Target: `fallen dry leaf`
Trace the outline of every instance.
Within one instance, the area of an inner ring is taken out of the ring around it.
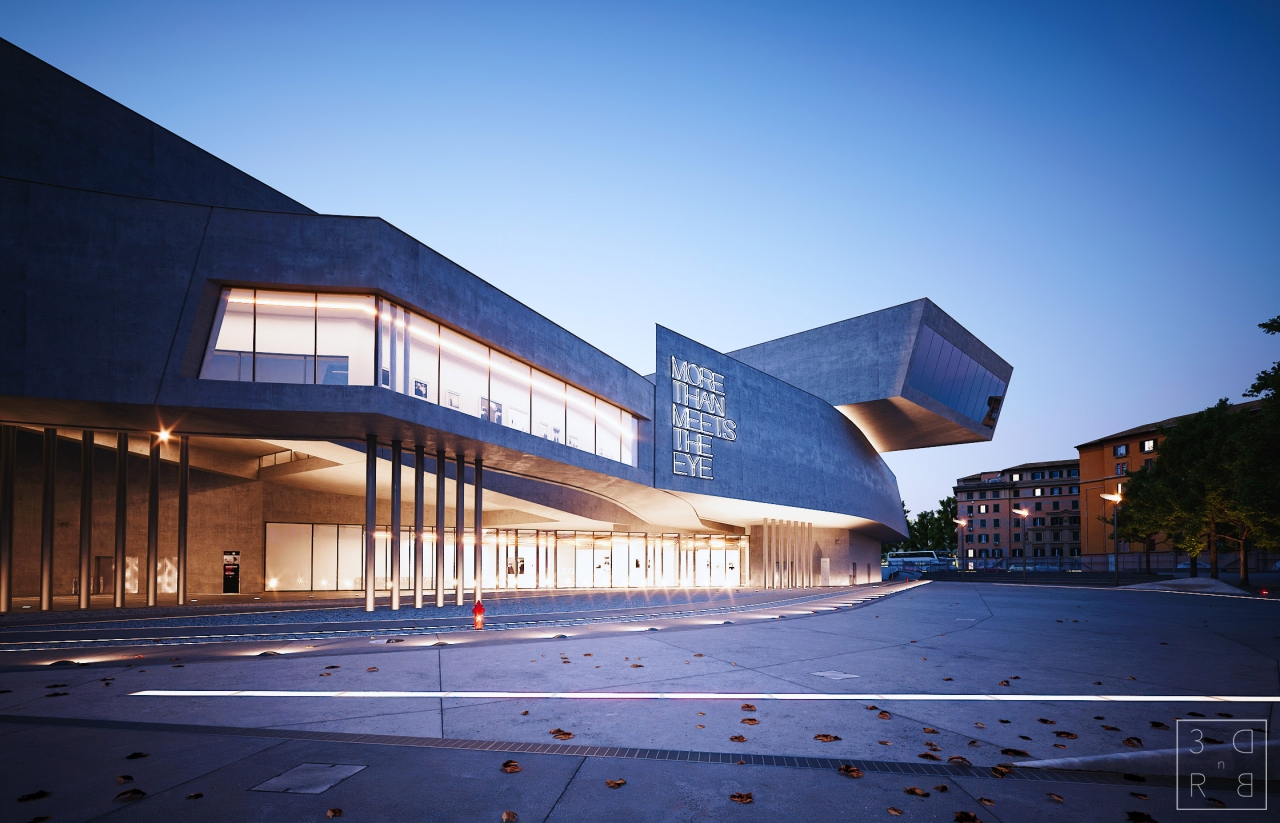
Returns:
[[[732,742],[746,742],[747,739],[742,735],[734,735],[729,738]]]
[[[965,766],[970,766],[971,762],[965,757],[958,755],[952,755],[947,758],[947,762]]]
[[[900,816],[904,813],[902,810],[895,807],[888,807],[887,811],[891,815],[896,816]]]
[[[1052,745],[1054,748],[1065,749],[1067,748],[1067,746],[1063,744],[1056,743]]]
[[[1145,812],[1139,811],[1126,811],[1128,823],[1157,823],[1157,821]]]
[[[949,786],[946,784],[941,784],[933,787],[934,790],[940,793],[945,793],[949,791]]]
[[[927,734],[940,734],[936,729],[929,727],[923,727],[923,732]]]
[[[1130,795],[1138,799],[1146,800],[1148,799],[1148,795],[1144,793],[1130,792]]]
[[[998,722],[1002,724],[1010,724],[1011,722],[1010,720],[1004,719],[999,719]]]
[[[1001,680],[998,685],[1004,687],[1009,687],[1011,683],[1007,680]]]
[[[501,770],[505,773],[511,774],[520,772],[521,768],[519,764],[516,760],[506,760],[501,765]]]
[[[330,670],[335,669],[339,669],[341,665],[330,665],[325,667],[325,669]]]
[[[632,668],[640,668],[644,666],[642,664],[634,663],[633,663],[629,666]]]
[[[753,704],[745,703],[741,705],[741,711],[750,712],[756,711],[756,708]]]
[[[971,747],[980,747],[981,743],[976,740],[970,740],[967,744]]]
[[[980,722],[975,722],[975,726],[979,728],[986,728],[985,724],[984,724]]]
[[[28,802],[42,799],[50,796],[50,792],[46,790],[39,790],[35,792],[19,796],[16,802]]]
[[[148,756],[148,754],[143,752],[134,752],[128,755],[127,755],[125,759],[133,760],[138,759],[144,758]]]
[[[749,804],[753,803],[753,793],[749,792],[735,792],[730,795],[730,800],[742,804]]]
[[[944,676],[943,681],[953,681],[953,678],[949,677],[945,677]]]
[[[980,819],[976,817],[973,813],[965,811],[958,811],[954,813],[955,823],[981,823]]]
[[[918,787],[913,786],[909,787],[905,787],[903,791],[907,794],[914,796],[925,798],[929,797],[930,793],[923,790]]]
[[[375,666],[371,667],[369,667],[365,670],[368,672],[377,672],[378,668]]]
[[[341,808],[334,807],[327,810],[326,814],[329,819],[343,816],[343,812]]]
[[[1001,748],[1001,754],[1008,756],[1025,757],[1031,756],[1026,751],[1014,748]]]
[[[134,778],[130,775],[119,775],[116,781],[120,784],[124,784],[133,782]]]
[[[699,658],[705,656],[701,653],[696,653],[692,656]]]
[[[1003,778],[1007,775],[1012,772],[1012,769],[1002,765],[997,765],[990,768],[990,772],[994,778]]]
[[[893,744],[889,741],[886,740],[882,740],[877,742],[881,745],[887,746],[891,746]]]
[[[887,711],[880,711],[877,716],[878,718],[883,720],[887,720],[891,719],[892,715]]]
[[[319,675],[320,676],[331,676],[331,673],[325,672],[324,672]]]
[[[1067,739],[1077,739],[1078,735],[1074,733],[1066,731],[1054,731],[1055,736],[1060,738]]]
[[[1024,735],[1019,735],[1019,738],[1023,740],[1030,741],[1032,740],[1032,738],[1028,736]]]
[[[1065,802],[1063,797],[1055,793],[1050,792],[1048,795],[1049,798],[1058,803],[1063,803]]]
[[[1205,797],[1206,802],[1221,808],[1225,807],[1225,803],[1219,799],[1214,797]]]
[[[991,799],[983,797],[979,797],[978,801],[984,805],[991,807],[995,806],[995,801]]]
[[[583,653],[583,656],[588,657],[592,657],[593,655],[593,653]]]
[[[1102,728],[1108,731],[1118,732],[1121,730],[1117,727],[1108,725],[1103,725]]]
[[[696,712],[697,716],[705,716],[705,712]]]
[[[518,815],[513,811],[503,811],[501,819],[501,823],[517,823]]]
[[[860,769],[852,765],[846,764],[840,766],[837,772],[848,777],[857,779],[863,777],[863,773]]]
[[[522,716],[526,716],[529,714],[529,710],[525,710],[520,713]]]
[[[132,788],[121,792],[114,798],[113,802],[128,802],[142,799],[146,796],[145,792],[136,788]]]
[[[1168,730],[1169,728],[1166,724],[1160,721],[1150,721],[1151,728],[1156,729]]]
[[[1050,719],[1040,718],[1038,720],[1039,723],[1049,725],[1055,725],[1056,721]]]
[[[185,799],[192,800],[197,800],[203,798],[203,793],[199,792],[187,795]]]
[[[917,754],[918,758],[933,761],[939,761],[942,759],[937,755],[930,752],[923,753]]]
[[[839,736],[823,733],[814,736],[814,739],[821,742],[833,742],[843,740]]]
[[[573,738],[575,734],[559,728],[554,728],[549,733],[558,740],[567,740]]]
[[[874,705],[868,705],[867,704],[866,709],[870,711],[874,711],[878,710],[878,707],[873,704]]]
[[[612,789],[616,789],[627,784],[625,779],[618,779],[614,780],[606,779],[605,783],[608,788]]]
[[[743,724],[750,725],[754,726],[759,724],[758,719],[754,718],[743,718],[740,722]]]
[[[705,728],[705,725],[701,724],[696,724],[696,728],[701,729]]]
[[[1122,744],[1128,747],[1141,748],[1143,744],[1140,738],[1134,737],[1128,737],[1123,740]]]

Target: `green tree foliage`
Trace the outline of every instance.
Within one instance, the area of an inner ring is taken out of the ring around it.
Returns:
[[[1163,430],[1157,459],[1152,466],[1130,474],[1120,518],[1120,538],[1142,541],[1162,531],[1179,551],[1194,556],[1223,540],[1241,553],[1242,583],[1248,583],[1245,555],[1248,549],[1280,547],[1280,396],[1280,362],[1260,374],[1245,396],[1262,398],[1258,408],[1231,406],[1225,399],[1202,412],[1182,418],[1173,426]],[[1267,334],[1280,333],[1280,316],[1260,325]]]
[[[919,512],[913,520],[910,516],[910,512],[903,503],[904,515],[907,519],[908,539],[900,543],[884,544],[882,552],[895,551],[934,551],[940,555],[954,552],[956,528],[954,521],[957,515],[957,505],[955,497],[948,497],[939,501],[939,509]]]

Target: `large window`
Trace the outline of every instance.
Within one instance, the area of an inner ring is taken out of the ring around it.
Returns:
[[[200,376],[205,379],[247,382],[377,386],[632,466],[637,465],[638,420],[630,413],[505,354],[394,303],[371,296],[223,288]]]

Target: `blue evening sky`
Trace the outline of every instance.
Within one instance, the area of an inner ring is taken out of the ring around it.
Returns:
[[[1079,442],[1239,396],[1256,372],[1280,358],[1280,340],[1264,337],[1254,324],[1280,313],[1280,5],[1271,2],[843,3],[82,3],[0,0],[0,35],[320,212],[381,216],[642,373],[652,372],[655,322],[723,351],[928,296],[1016,367],[995,441],[886,455],[912,511],[934,506],[960,475],[1034,460],[1072,458]]]

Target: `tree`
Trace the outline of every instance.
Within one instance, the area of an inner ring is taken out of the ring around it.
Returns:
[[[939,501],[939,509],[919,512],[913,520],[910,516],[910,512],[903,501],[904,515],[907,519],[908,537],[905,541],[884,545],[881,551],[933,551],[940,555],[951,553],[954,549],[955,521],[957,506],[955,497],[948,497]]]

